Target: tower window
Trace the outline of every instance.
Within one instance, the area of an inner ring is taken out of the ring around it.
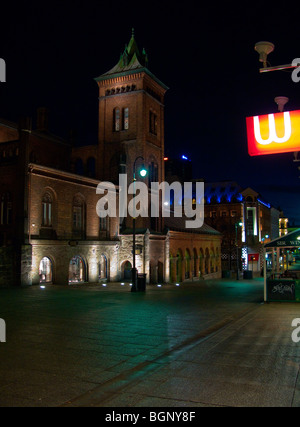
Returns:
[[[155,135],[157,135],[157,116],[154,112],[150,110],[149,115],[149,132]]]
[[[155,162],[151,162],[149,165],[149,172],[148,177],[150,186],[151,182],[158,182],[158,166]]]
[[[127,107],[123,109],[123,128],[124,130],[128,130],[129,128],[129,108]]]
[[[120,110],[119,108],[115,108],[114,111],[114,131],[119,131],[120,129]]]
[[[43,196],[42,203],[42,225],[44,226],[48,226],[48,227],[52,226],[52,199],[49,193],[47,193]]]

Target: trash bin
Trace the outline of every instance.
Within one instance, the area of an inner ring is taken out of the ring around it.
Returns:
[[[137,279],[137,287],[138,291],[145,291],[146,289],[146,274],[140,273],[139,272]]]
[[[253,274],[252,270],[245,270],[243,273],[243,278],[247,280],[249,280],[253,279]]]

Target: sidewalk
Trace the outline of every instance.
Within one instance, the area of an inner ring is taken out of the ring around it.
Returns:
[[[199,407],[203,406],[256,407],[300,407],[300,381],[299,377],[300,345],[291,341],[291,320],[299,315],[299,306],[295,304],[271,304],[261,305],[238,320],[233,320],[216,331],[208,329],[176,349],[165,353],[151,361],[145,362],[114,379],[65,404],[65,406],[138,407]]]
[[[299,380],[300,344],[292,341],[292,319],[299,317],[299,303],[263,303],[262,280],[226,280],[185,283],[181,286],[169,285],[161,287],[149,286],[145,293],[131,293],[129,284],[87,285],[62,287],[50,286],[0,291],[0,317],[5,319],[7,326],[7,343],[0,343],[0,406],[80,406],[125,407],[270,406],[300,406],[300,385]]]

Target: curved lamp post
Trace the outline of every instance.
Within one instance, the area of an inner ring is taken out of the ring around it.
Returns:
[[[136,222],[135,213],[134,211],[133,220],[133,257],[132,278],[132,283],[131,292],[136,292],[138,291],[137,286],[137,279],[136,258],[135,260],[136,252],[135,237],[136,233],[135,220]],[[144,158],[142,156],[138,156],[135,160],[133,166],[133,186],[134,184],[133,193],[133,197],[135,197],[136,193],[135,185],[136,179],[136,163],[138,159],[140,159],[144,162]],[[143,166],[139,171],[140,176],[143,178],[147,175],[147,171]]]

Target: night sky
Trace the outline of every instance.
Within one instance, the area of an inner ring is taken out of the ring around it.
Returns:
[[[255,42],[266,40],[275,44],[275,51],[268,56],[269,65],[285,65],[300,56],[298,11],[296,2],[277,3],[264,1],[265,8],[259,3],[205,2],[141,1],[137,2],[60,0],[48,2],[13,2],[1,6],[0,55],[7,63],[7,83],[0,83],[0,117],[14,121],[23,115],[35,116],[37,107],[44,106],[50,108],[50,131],[67,138],[71,129],[76,131],[78,144],[97,143],[98,109],[98,88],[94,78],[113,68],[131,37],[131,29],[135,28],[135,38],[141,50],[143,46],[148,54],[150,71],[170,88],[165,96],[165,139],[166,155],[176,158],[184,154],[193,161],[194,178],[203,178],[207,181],[234,180],[244,187],[251,187],[262,194],[263,198],[276,207],[280,206],[293,224],[300,225],[300,173],[291,153],[254,157],[248,156],[245,117],[276,112],[275,96],[286,96],[290,99],[285,110],[300,109],[300,83],[294,83],[288,70],[260,74],[258,56],[254,49]]]

